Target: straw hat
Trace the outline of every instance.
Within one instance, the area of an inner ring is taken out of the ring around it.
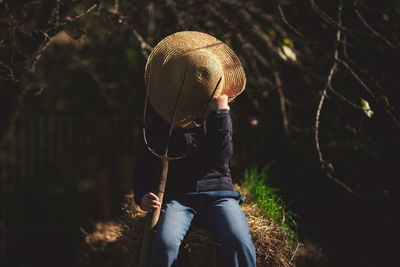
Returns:
[[[168,36],[159,42],[153,50],[148,59],[145,69],[145,78],[147,82],[147,92],[150,103],[163,119],[171,123],[175,105],[179,97],[174,126],[188,128],[195,126],[194,120],[201,119],[212,96],[227,94],[230,102],[244,90],[246,79],[244,71],[239,59],[236,55],[226,44],[212,36],[204,33],[193,31],[182,31]]]

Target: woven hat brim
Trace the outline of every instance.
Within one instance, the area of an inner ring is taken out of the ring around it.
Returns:
[[[239,59],[232,49],[221,41],[214,37],[204,33],[193,31],[185,31],[173,34],[161,40],[153,50],[148,59],[145,70],[145,78],[147,82],[149,98],[150,102],[155,109],[166,121],[171,122],[174,103],[167,103],[172,99],[177,99],[178,91],[177,85],[183,80],[184,70],[175,73],[168,72],[165,67],[170,62],[175,59],[188,53],[203,51],[213,53],[220,63],[223,71],[223,80],[221,84],[222,88],[218,90],[218,94],[227,94],[230,102],[244,90],[246,82],[246,78],[244,70]],[[208,101],[206,99],[193,99],[192,103],[184,103],[177,112],[176,126],[183,127],[189,127],[194,126],[190,123],[199,117],[199,113],[203,104]],[[199,110],[199,112],[188,112],[183,106],[190,105],[193,110]],[[174,86],[174,88],[168,88],[169,85]],[[189,92],[183,92],[185,95]],[[198,108],[196,104],[200,105]]]

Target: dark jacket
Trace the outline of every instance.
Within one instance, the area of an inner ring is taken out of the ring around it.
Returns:
[[[179,156],[186,153],[188,155],[181,159],[170,161],[165,194],[167,197],[172,195],[193,192],[228,190],[233,190],[229,164],[231,158],[233,153],[232,134],[232,124],[230,115],[227,109],[212,111],[203,125],[200,127],[189,129],[175,128],[170,140],[169,151],[169,156]],[[133,188],[136,202],[140,203],[142,196],[146,193],[154,190],[153,179],[160,176],[160,171],[159,167],[160,159],[154,155],[145,146],[143,152],[136,165],[133,180]],[[159,153],[163,154],[168,136],[169,125],[164,121],[159,119],[150,124],[147,128],[147,133],[149,145]]]

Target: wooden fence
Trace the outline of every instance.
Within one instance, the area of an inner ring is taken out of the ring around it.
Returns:
[[[0,135],[3,141],[3,146],[0,152],[0,174],[1,182],[0,193],[1,197],[0,230],[0,253],[1,262],[11,262],[16,266],[24,266],[17,257],[18,251],[36,250],[31,247],[40,238],[51,238],[40,234],[47,232],[57,233],[58,229],[66,229],[66,227],[75,227],[72,231],[80,232],[78,226],[88,220],[110,219],[118,213],[120,202],[124,194],[130,190],[135,149],[138,141],[138,122],[131,116],[69,116],[62,115],[56,116],[23,117],[16,121],[12,130],[0,124]],[[11,138],[6,139],[6,131]],[[36,255],[27,255],[28,258]]]

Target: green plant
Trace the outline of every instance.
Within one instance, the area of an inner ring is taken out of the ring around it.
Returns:
[[[277,189],[267,185],[267,181],[269,176],[270,166],[269,164],[268,166],[263,168],[253,167],[245,170],[244,179],[242,186],[247,189],[252,199],[257,205],[260,212],[273,222],[280,226],[283,231],[290,237],[293,239],[297,239],[297,232],[296,234],[297,225],[295,219],[295,215],[291,212],[285,210],[285,206],[282,200],[277,193]]]

